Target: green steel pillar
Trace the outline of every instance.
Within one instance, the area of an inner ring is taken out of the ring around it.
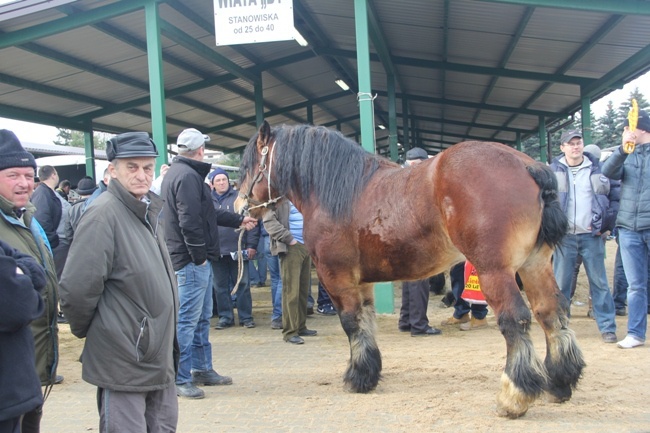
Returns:
[[[146,31],[148,64],[150,91],[150,96],[152,131],[153,139],[156,144],[159,154],[156,160],[156,172],[159,172],[161,164],[167,164],[167,143],[166,120],[165,102],[164,81],[162,55],[162,47],[160,33],[160,23],[158,7],[158,3],[152,0],[145,5],[145,11]]]
[[[547,132],[545,124],[545,120],[544,116],[539,116],[538,121],[538,131],[540,143],[540,154],[541,162],[546,163],[548,160],[548,151],[547,136]]]
[[[395,78],[393,74],[389,74],[387,78],[388,101],[389,123],[389,144],[390,158],[393,162],[398,160],[397,133],[396,99]]]
[[[516,148],[518,151],[522,151],[521,133],[520,132],[516,132]]]
[[[95,181],[97,180],[95,170],[95,162],[94,143],[94,139],[92,129],[84,131],[84,145],[86,158],[85,161],[86,171],[86,175],[92,177]]]
[[[371,85],[369,42],[368,8],[367,0],[354,0],[358,77],[359,84],[358,97],[360,114],[361,136],[361,143],[363,148],[370,153],[375,153],[375,137],[374,124],[373,101]],[[374,289],[376,313],[393,313],[392,302],[394,296],[391,283],[390,289],[384,290],[382,285],[377,284]],[[392,306],[383,310],[382,306]]]
[[[403,147],[405,151],[411,148],[410,139],[409,123],[408,102],[407,98],[403,97],[402,100],[402,113],[403,135]]]
[[[307,123],[311,125],[313,125],[313,105],[309,105],[306,107],[307,111]]]
[[[367,0],[354,0],[355,16],[356,41],[357,55],[358,79],[359,83],[358,96],[359,103],[362,147],[367,151],[371,153],[375,153],[375,144],[373,102],[371,84],[369,43],[368,31],[369,27],[368,20],[368,9]]]
[[[261,126],[264,120],[264,109],[263,90],[263,86],[262,79],[260,74],[254,84],[255,111],[256,119],[256,124],[258,128]]]
[[[590,99],[587,97],[581,97],[581,103],[582,107],[581,114],[582,126],[583,142],[586,144],[592,144],[592,135],[591,116]]]

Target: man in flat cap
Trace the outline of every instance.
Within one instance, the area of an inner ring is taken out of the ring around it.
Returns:
[[[132,132],[119,135],[107,141],[107,154],[111,179],[106,193],[100,195],[86,210],[77,227],[61,282],[61,306],[75,336],[86,339],[82,355],[82,378],[98,387],[98,405],[101,432],[174,432],[177,426],[178,410],[175,382],[178,348],[175,331],[178,307],[176,280],[162,233],[162,199],[148,192],[153,179],[157,151],[154,143],[146,132]]]
[[[34,157],[24,149],[13,131],[2,129],[0,135],[0,239],[19,251],[33,257],[46,270],[46,284],[42,293],[45,304],[45,309],[42,315],[31,323],[35,347],[36,369],[42,386],[51,386],[55,383],[58,354],[57,300],[58,285],[55,267],[50,247],[44,230],[34,217],[35,206],[29,201],[33,191],[36,163]],[[42,415],[42,404],[26,413],[22,421],[22,432],[38,432]]]
[[[628,303],[628,313],[627,334],[625,338],[617,343],[619,348],[630,349],[644,345],[647,331],[648,296],[648,255],[650,251],[650,117],[647,111],[640,109],[636,129],[630,130],[628,120],[625,121],[621,146],[615,150],[603,165],[603,174],[612,179],[621,181],[621,194],[620,207],[616,223],[618,230],[620,252],[628,285],[627,299]],[[625,143],[634,143],[634,148],[630,154],[625,151]]]

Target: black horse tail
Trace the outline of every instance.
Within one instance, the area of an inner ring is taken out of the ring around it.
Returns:
[[[557,179],[554,172],[547,166],[540,163],[533,165],[527,167],[528,172],[540,188],[540,197],[543,202],[543,211],[541,227],[538,237],[538,247],[545,243],[554,248],[559,244],[567,232],[568,226],[568,220],[566,215],[561,208],[558,196],[558,186]]]

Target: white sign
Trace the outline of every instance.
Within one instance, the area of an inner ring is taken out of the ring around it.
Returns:
[[[288,40],[294,39],[293,0],[214,0],[216,46]]]

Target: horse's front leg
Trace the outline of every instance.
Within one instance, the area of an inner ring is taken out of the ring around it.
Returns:
[[[364,284],[357,287],[349,288],[330,294],[337,308],[342,326],[348,337],[350,346],[350,358],[348,367],[344,376],[344,382],[355,392],[365,393],[375,389],[381,377],[382,362],[380,353],[375,339],[376,327],[373,288],[373,284]]]
[[[497,413],[501,416],[512,418],[516,418],[524,415],[533,401],[545,390],[547,378],[546,369],[536,355],[529,334],[531,319],[530,311],[521,296],[514,275],[504,271],[479,272],[481,287],[489,303],[498,319],[499,328],[506,341],[507,349],[506,365],[501,378],[501,388],[497,395]]]
[[[550,260],[544,259],[537,262],[533,261],[519,271],[522,278],[527,296],[536,319],[545,332],[547,351],[546,350],[545,366],[549,377],[547,389],[551,401],[559,403],[569,400],[580,378],[585,364],[582,353],[577,344],[573,331],[568,328],[568,301],[560,292],[555,281]]]

